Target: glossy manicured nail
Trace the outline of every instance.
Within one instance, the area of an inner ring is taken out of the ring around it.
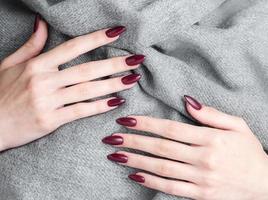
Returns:
[[[35,19],[34,27],[33,32],[36,32],[38,30],[40,19],[40,15],[38,14],[36,14]]]
[[[135,174],[130,174],[128,177],[132,180],[139,183],[144,183],[145,182],[145,178],[142,176]]]
[[[118,26],[113,28],[112,28],[106,31],[106,33],[107,37],[111,38],[116,37],[123,33],[124,31],[125,33],[126,27],[122,26]]]
[[[145,56],[143,55],[132,55],[134,56],[127,57],[125,61],[127,62],[125,63],[129,66],[132,66],[140,64],[145,60]]]
[[[134,118],[128,117],[124,117],[116,119],[116,122],[121,125],[123,126],[132,127],[136,126],[137,122],[138,121]]]
[[[136,82],[140,80],[141,76],[140,74],[132,74],[128,75],[122,78],[121,80],[123,84],[128,85]]]
[[[122,154],[116,153],[115,153],[108,155],[107,158],[112,161],[122,163],[127,163],[128,159],[128,157]]]
[[[110,99],[107,103],[109,107],[114,107],[122,105],[124,102],[125,104],[125,99],[119,97],[115,97],[117,98]]]
[[[203,107],[202,106],[197,100],[190,96],[186,95],[184,95],[184,97],[187,103],[192,107],[197,110],[199,110]]]
[[[106,144],[113,145],[119,145],[123,144],[123,138],[121,136],[111,135],[113,136],[108,136],[102,139],[102,142]]]

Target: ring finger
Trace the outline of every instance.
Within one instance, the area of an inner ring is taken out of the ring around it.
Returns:
[[[104,96],[110,94],[129,89],[134,86],[137,81],[141,78],[141,75],[137,74],[132,74],[122,77],[111,78],[106,80],[87,82],[79,84],[69,87],[58,90],[55,95],[57,96],[54,98],[59,100],[57,107],[67,104],[83,101],[98,97]]]
[[[170,140],[158,138],[139,135],[133,134],[115,134],[107,137],[102,140],[105,144],[115,145],[118,147],[122,147],[134,149],[142,151],[158,156],[174,160],[191,164],[197,164],[200,159],[200,154],[197,148],[182,143],[176,142]]]

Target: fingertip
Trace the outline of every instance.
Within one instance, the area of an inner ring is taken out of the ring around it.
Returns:
[[[34,26],[33,29],[33,33],[35,33],[38,29],[40,21],[40,17],[41,18],[39,13],[38,12],[35,16]]]
[[[192,108],[196,110],[201,110],[203,106],[202,105],[201,103],[194,98],[188,95],[184,95],[184,99],[186,103],[187,108]]]
[[[40,14],[36,14],[35,19],[33,30],[33,37],[37,38],[37,39],[42,41],[42,42],[46,41],[48,33],[48,27],[46,21],[42,18]]]
[[[108,38],[113,38],[118,39],[120,35],[126,31],[126,27],[124,26],[118,26],[108,29],[105,30],[105,33]]]
[[[130,174],[128,177],[129,179],[133,181],[141,184],[145,183],[145,179],[144,176],[141,175],[141,173],[133,173],[135,174]]]
[[[113,97],[107,100],[107,105],[110,107],[118,107],[124,104],[126,101],[124,98],[118,97]]]

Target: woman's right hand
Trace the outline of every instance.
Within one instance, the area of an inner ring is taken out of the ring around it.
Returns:
[[[45,53],[39,54],[45,45],[47,37],[47,24],[37,16],[35,26],[35,31],[29,40],[13,54],[1,61],[0,69],[0,151],[19,146],[30,142],[48,134],[60,126],[71,121],[109,111],[116,108],[124,102],[124,99],[116,97],[103,99],[90,102],[82,102],[90,99],[103,96],[131,88],[140,79],[140,75],[131,74],[127,76],[123,77],[110,78],[105,80],[94,80],[96,79],[117,73],[135,69],[143,62],[145,56],[139,55],[118,57],[81,64],[64,70],[59,71],[58,66],[67,62],[89,51],[114,41],[118,39],[120,34],[125,31],[125,27],[118,27],[97,31],[93,33],[77,37],[66,42]]]

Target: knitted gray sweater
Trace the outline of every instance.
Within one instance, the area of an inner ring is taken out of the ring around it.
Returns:
[[[138,53],[145,54],[147,58],[143,66],[137,70],[143,77],[139,84],[133,89],[119,94],[128,100],[123,107],[108,113],[75,121],[60,128],[48,136],[25,146],[7,151],[0,154],[0,200],[56,200],[69,199],[80,200],[84,199],[105,200],[154,200],[181,199],[155,191],[147,189],[128,180],[127,175],[135,170],[112,163],[106,160],[106,155],[114,151],[113,147],[106,146],[101,143],[102,138],[114,132],[130,131],[114,123],[116,118],[132,114],[139,114],[172,119],[192,123],[185,111],[181,97],[185,94],[192,95],[204,103],[215,107],[228,113],[243,117],[263,144],[264,148],[268,151],[268,14],[268,0],[233,0],[229,1],[217,0],[78,0],[0,0],[0,60],[12,52],[25,42],[31,33],[34,19],[34,12],[39,12],[50,25],[49,37],[46,49],[49,49],[66,40],[76,36],[116,25],[123,25],[127,26],[127,31],[117,42],[84,55],[62,67],[63,68],[87,61],[131,53]]]

